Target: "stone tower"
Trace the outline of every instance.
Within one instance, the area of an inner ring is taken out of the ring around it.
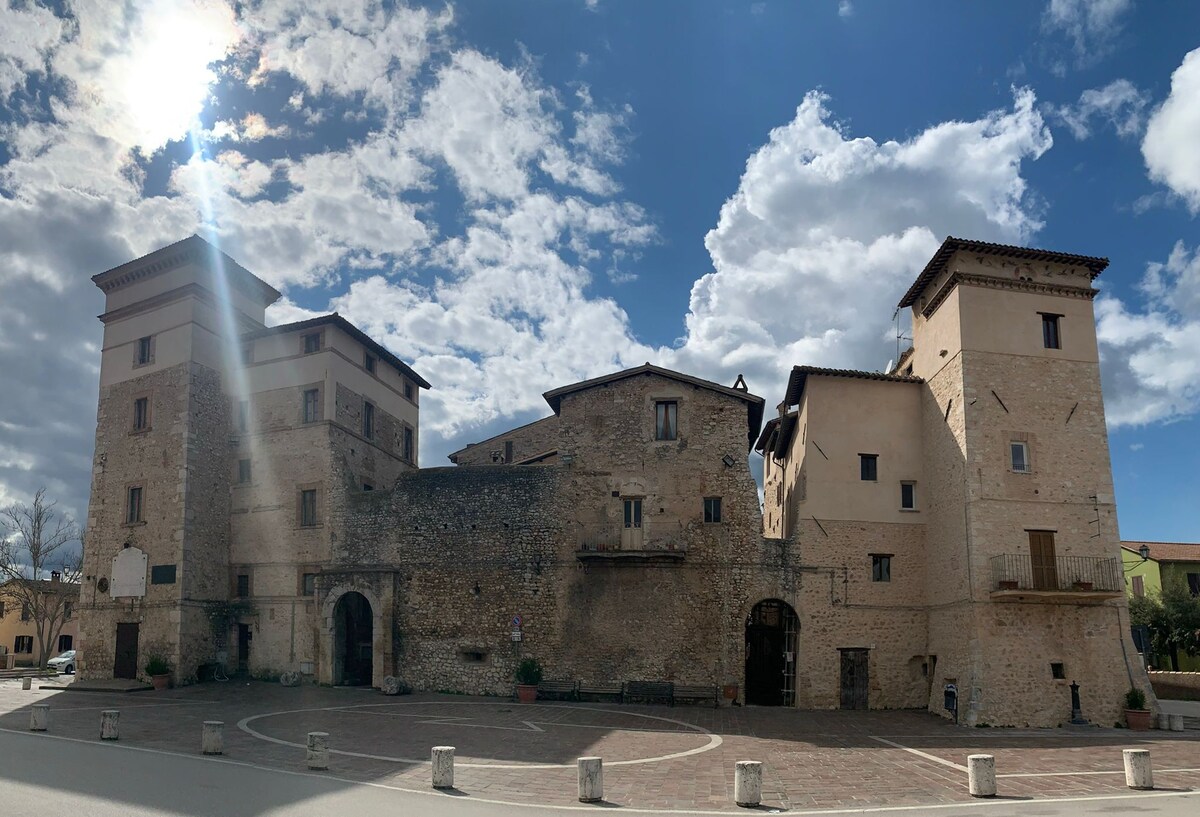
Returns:
[[[206,603],[228,599],[231,459],[230,446],[231,403],[224,380],[242,333],[263,327],[264,309],[281,294],[196,235],[92,278],[106,297],[94,468],[86,531],[79,670],[84,678],[131,677],[141,674],[148,658],[161,653],[178,677],[193,677],[197,661],[212,653]]]

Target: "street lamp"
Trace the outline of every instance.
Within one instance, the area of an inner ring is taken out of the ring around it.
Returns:
[[[1138,551],[1141,558],[1144,561],[1148,560],[1150,553],[1149,546],[1143,543],[1140,547]]]

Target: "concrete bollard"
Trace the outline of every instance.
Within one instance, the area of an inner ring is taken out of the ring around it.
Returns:
[[[1143,790],[1153,789],[1153,781],[1150,751],[1143,749],[1124,749],[1123,753],[1126,783],[1130,789]]]
[[[204,721],[202,729],[202,753],[205,755],[219,755],[223,754],[223,722],[219,721]]]
[[[23,676],[21,689],[27,691],[31,690],[32,684],[32,678],[29,676]]]
[[[30,731],[48,731],[49,705],[45,704],[36,704],[32,706],[30,717]]]
[[[1169,729],[1170,715],[1166,713],[1159,713],[1157,716],[1157,729],[1165,731]]]
[[[1169,717],[1169,731],[1180,732],[1184,731],[1184,715],[1180,714],[1171,714]]]
[[[580,802],[589,803],[599,802],[603,800],[603,778],[602,757],[583,757],[578,759],[578,798]]]
[[[997,791],[996,782],[995,760],[993,755],[978,754],[968,756],[969,794],[974,797],[994,797]]]
[[[329,766],[329,732],[309,732],[307,736],[306,758],[307,766],[310,770],[327,770]]]
[[[735,768],[734,793],[735,804],[742,807],[757,807],[761,801],[762,775],[762,763],[757,761],[737,761]]]
[[[119,710],[105,710],[101,712],[100,737],[103,740],[118,740]]]
[[[454,785],[454,756],[455,748],[451,746],[437,746],[432,748],[432,786],[436,789],[452,789]]]

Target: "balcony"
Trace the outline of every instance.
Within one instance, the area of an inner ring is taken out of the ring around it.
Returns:
[[[1118,559],[1093,557],[1072,556],[1037,558],[1022,554],[997,555],[991,559],[992,584],[990,596],[994,600],[1036,599],[1064,601],[1076,603],[1092,603],[1120,597],[1124,592],[1121,567]]]
[[[618,526],[600,525],[596,526],[584,526],[579,533],[579,544],[576,556],[580,562],[617,562],[621,563],[672,562],[682,561],[686,554],[686,546],[676,538],[652,536],[646,529],[624,529]]]

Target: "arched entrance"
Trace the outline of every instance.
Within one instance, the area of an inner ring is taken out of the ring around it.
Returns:
[[[795,702],[795,677],[798,618],[791,606],[778,599],[767,599],[756,604],[747,618],[745,631],[746,643],[745,666],[745,703],[772,706],[793,706]]]
[[[334,664],[333,683],[337,685],[370,685],[372,681],[373,657],[373,618],[370,602],[360,593],[352,591],[342,595],[334,609],[334,645],[333,654]]]

